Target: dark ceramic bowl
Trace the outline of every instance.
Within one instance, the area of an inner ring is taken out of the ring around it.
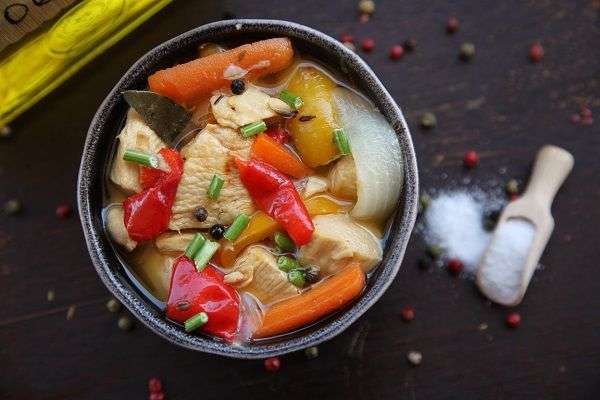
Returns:
[[[341,333],[371,307],[383,294],[398,272],[416,217],[418,189],[417,165],[410,133],[401,111],[387,91],[365,62],[339,42],[316,30],[291,22],[271,20],[230,20],[208,24],[185,33],[151,50],[132,66],[115,86],[97,111],[88,132],[79,172],[78,189],[79,211],[88,248],[97,273],[113,295],[119,300],[140,320],[152,330],[169,341],[186,348],[230,357],[252,359],[274,356],[316,345]],[[104,233],[101,217],[105,169],[111,154],[111,147],[118,132],[127,108],[120,92],[125,90],[146,88],[146,78],[155,71],[195,57],[199,43],[208,42],[221,42],[234,44],[278,36],[290,36],[295,47],[305,54],[314,57],[339,74],[369,97],[381,111],[396,131],[404,157],[404,186],[381,264],[372,276],[364,293],[352,306],[318,323],[295,333],[242,346],[233,346],[207,337],[187,334],[182,328],[166,320],[161,310],[147,298],[133,281]]]

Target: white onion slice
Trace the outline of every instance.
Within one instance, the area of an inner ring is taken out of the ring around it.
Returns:
[[[397,205],[403,182],[403,164],[400,146],[395,132],[382,114],[360,96],[345,88],[336,88],[333,92],[333,99],[339,120],[348,137],[353,157],[355,162],[357,181],[357,201],[350,214],[357,219],[371,219],[382,220],[388,217]]]

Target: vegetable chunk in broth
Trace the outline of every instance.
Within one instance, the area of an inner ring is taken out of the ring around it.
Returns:
[[[334,73],[296,51],[288,38],[274,38],[230,48],[211,43],[203,44],[198,59],[156,72],[148,77],[149,90],[123,93],[131,106],[115,145],[113,160],[106,173],[105,228],[132,279],[164,311],[165,317],[190,333],[206,335],[238,345],[294,332],[310,325],[354,302],[365,288],[369,276],[382,259],[385,231],[398,202],[403,182],[402,153],[393,129],[375,107]]]

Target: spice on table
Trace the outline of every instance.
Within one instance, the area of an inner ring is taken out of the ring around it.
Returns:
[[[581,120],[581,118],[579,114],[572,114],[570,117],[570,122],[575,125],[579,124]]]
[[[10,126],[6,125],[1,127],[0,128],[0,139],[8,139],[12,137],[13,136],[13,132]]]
[[[161,391],[161,392],[150,393],[149,397],[147,398],[150,400],[165,400],[165,397],[164,392]]]
[[[418,261],[418,266],[419,268],[424,270],[428,269],[432,266],[432,262],[433,260],[429,257],[420,257]]]
[[[457,32],[459,28],[459,20],[455,17],[451,16],[453,17],[449,17],[446,23],[446,32],[449,34],[453,34]]]
[[[407,354],[407,360],[414,366],[418,366],[422,361],[422,353],[418,351],[409,351]]]
[[[121,316],[118,320],[118,325],[119,329],[126,331],[130,331],[133,327],[133,322],[131,318],[127,316]]]
[[[280,369],[281,365],[281,361],[280,361],[279,357],[271,357],[264,360],[264,367],[267,371],[272,372],[276,372]]]
[[[454,275],[457,275],[461,273],[464,268],[463,264],[460,260],[456,258],[453,258],[447,261],[447,268],[450,273]]]
[[[439,258],[443,254],[443,250],[440,246],[434,245],[428,245],[425,251],[426,253],[430,258],[434,260]]]
[[[591,109],[585,106],[582,106],[579,113],[582,119],[589,118],[591,118],[593,114]]]
[[[404,54],[404,48],[400,45],[395,45],[390,49],[389,58],[393,60],[398,60],[402,58]]]
[[[507,194],[512,195],[510,194],[515,194],[519,192],[519,185],[516,179],[511,179],[506,183],[505,188],[505,190]]]
[[[350,34],[346,32],[340,36],[340,41],[343,43],[353,43],[354,41],[354,37]]]
[[[519,313],[515,312],[510,312],[506,317],[506,323],[509,328],[516,328],[520,325],[521,321],[521,317]]]
[[[421,117],[420,124],[422,128],[426,129],[430,129],[434,128],[437,124],[437,119],[435,115],[431,112],[425,112]]]
[[[431,197],[426,193],[422,193],[419,198],[418,211],[419,214],[423,213],[427,208],[429,205],[431,201]]]
[[[401,311],[401,317],[403,321],[408,322],[412,321],[415,317],[415,312],[413,308],[409,306],[405,306]]]
[[[9,200],[4,204],[3,209],[4,213],[8,215],[15,215],[19,214],[22,210],[23,209],[22,204],[18,199],[13,199]]]
[[[582,119],[581,124],[584,125],[588,125],[588,126],[593,124],[593,118],[589,117],[591,118],[586,118]]]
[[[162,392],[162,382],[158,378],[152,377],[154,378],[149,379],[148,384],[148,388],[150,392],[150,393],[161,392]]]
[[[75,314],[76,308],[77,307],[73,305],[69,307],[67,311],[66,318],[68,320],[72,320]]]
[[[319,351],[318,347],[314,346],[306,348],[304,352],[306,357],[309,359],[314,359],[318,357],[319,355]]]
[[[231,83],[230,88],[233,94],[236,95],[241,95],[245,90],[245,84],[243,80],[241,79],[234,79]]]
[[[106,306],[109,312],[114,313],[116,313],[120,311],[121,309],[121,303],[117,300],[114,298],[112,298],[107,301]]]
[[[417,46],[417,41],[413,38],[409,38],[405,40],[403,44],[404,50],[407,52],[411,52],[415,50]]]
[[[348,49],[354,52],[356,52],[356,46],[351,42],[343,42],[343,45]]]
[[[530,46],[529,51],[529,58],[531,62],[536,63],[540,61],[541,61],[544,56],[544,49],[540,43],[539,42],[535,42]]]
[[[48,302],[50,302],[54,301],[55,297],[55,293],[54,290],[48,290],[47,293],[47,297],[46,297]]]
[[[477,152],[473,150],[468,150],[465,154],[463,158],[463,164],[466,168],[471,169],[475,168],[478,165],[479,161],[479,156]]]
[[[475,52],[475,48],[474,44],[468,42],[464,42],[466,43],[461,44],[459,51],[459,58],[463,61],[467,62],[472,60],[474,58]]]
[[[370,15],[374,13],[375,9],[375,2],[372,0],[360,0],[358,4],[358,8],[361,13]]]
[[[56,216],[60,219],[65,219],[69,218],[72,214],[72,207],[69,205],[65,204],[57,206],[56,211],[55,210]]]
[[[361,42],[361,46],[362,48],[365,52],[369,52],[373,50],[375,46],[375,42],[374,39],[370,38],[366,38]]]
[[[359,18],[359,22],[362,24],[368,23],[370,19],[370,15],[365,13],[361,13]]]
[[[194,212],[194,217],[195,217],[197,221],[202,222],[206,221],[208,214],[207,210],[203,207],[199,206],[201,207],[197,207]]]

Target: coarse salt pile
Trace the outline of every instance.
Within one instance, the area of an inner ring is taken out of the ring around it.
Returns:
[[[512,304],[517,301],[521,290],[522,275],[527,255],[535,234],[535,227],[527,220],[516,218],[508,220],[497,227],[490,246],[483,259],[478,274],[478,283],[481,290],[492,300],[502,304]]]
[[[485,199],[465,191],[444,192],[432,200],[428,207],[424,216],[424,239],[429,244],[441,247],[448,258],[457,258],[463,262],[466,272],[471,274],[475,272],[486,248],[489,243],[491,235],[483,229],[482,219],[485,208]]]

